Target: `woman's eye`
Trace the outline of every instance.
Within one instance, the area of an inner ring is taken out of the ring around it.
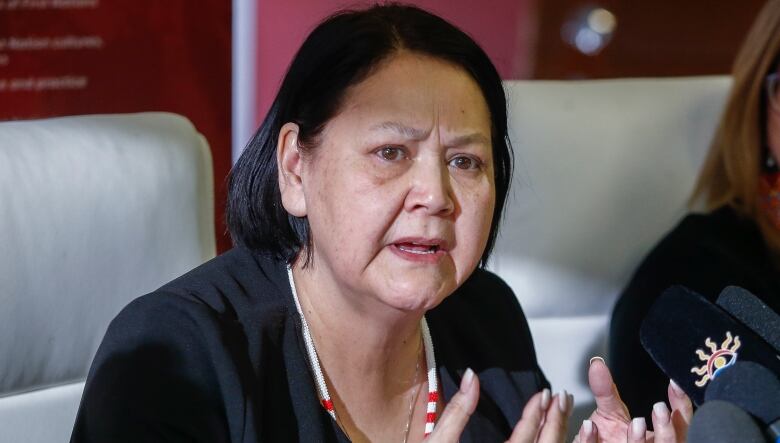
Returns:
[[[454,158],[450,161],[450,165],[456,168],[466,170],[478,169],[480,165],[478,161],[470,157],[463,156],[459,156]]]
[[[378,153],[381,158],[387,161],[396,161],[405,158],[405,153],[402,149],[397,147],[388,146],[379,150]]]

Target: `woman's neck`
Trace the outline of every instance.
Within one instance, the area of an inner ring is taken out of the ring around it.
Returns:
[[[293,274],[299,300],[314,341],[316,349],[340,423],[352,440],[397,440],[407,421],[410,402],[418,405],[419,391],[426,392],[425,363],[422,348],[420,321],[423,313],[402,312],[364,294],[352,294],[339,288],[337,284],[313,268],[294,266]]]

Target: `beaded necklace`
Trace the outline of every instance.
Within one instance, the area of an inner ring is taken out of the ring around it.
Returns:
[[[309,359],[314,375],[321,403],[334,420],[338,421],[335,409],[328,390],[310,330],[299,301],[291,269],[288,265],[288,276],[289,282],[297,310],[301,320],[305,345]],[[428,397],[424,435],[426,437],[434,430],[436,418],[436,408],[438,400],[438,393],[436,369],[433,345],[428,326],[424,315],[420,323],[427,368],[428,390]],[[409,424],[407,422],[407,434]]]

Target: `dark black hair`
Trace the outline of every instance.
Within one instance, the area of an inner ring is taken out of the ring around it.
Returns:
[[[485,265],[494,245],[511,180],[512,166],[512,153],[507,134],[506,100],[500,76],[488,57],[472,38],[440,17],[413,6],[392,3],[373,6],[367,9],[343,11],[327,18],[310,33],[295,56],[284,78],[279,91],[262,124],[232,170],[228,180],[227,224],[234,243],[258,252],[272,255],[291,263],[303,246],[311,253],[311,239],[307,219],[292,216],[283,208],[278,183],[276,152],[277,141],[282,125],[290,121],[299,125],[298,142],[302,150],[317,147],[318,138],[328,121],[335,116],[348,89],[366,78],[379,63],[401,50],[421,53],[453,63],[468,72],[479,86],[490,110],[496,193],[496,202],[487,246],[481,258],[481,266]]]

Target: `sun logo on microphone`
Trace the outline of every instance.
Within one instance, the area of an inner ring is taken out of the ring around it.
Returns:
[[[742,346],[738,335],[733,337],[730,331],[726,331],[726,339],[721,343],[720,349],[708,336],[705,341],[705,345],[711,350],[712,354],[707,354],[699,348],[695,351],[700,360],[707,363],[700,367],[694,366],[690,371],[703,377],[695,382],[696,386],[703,387],[723,370],[736,363],[738,355],[736,351]]]

